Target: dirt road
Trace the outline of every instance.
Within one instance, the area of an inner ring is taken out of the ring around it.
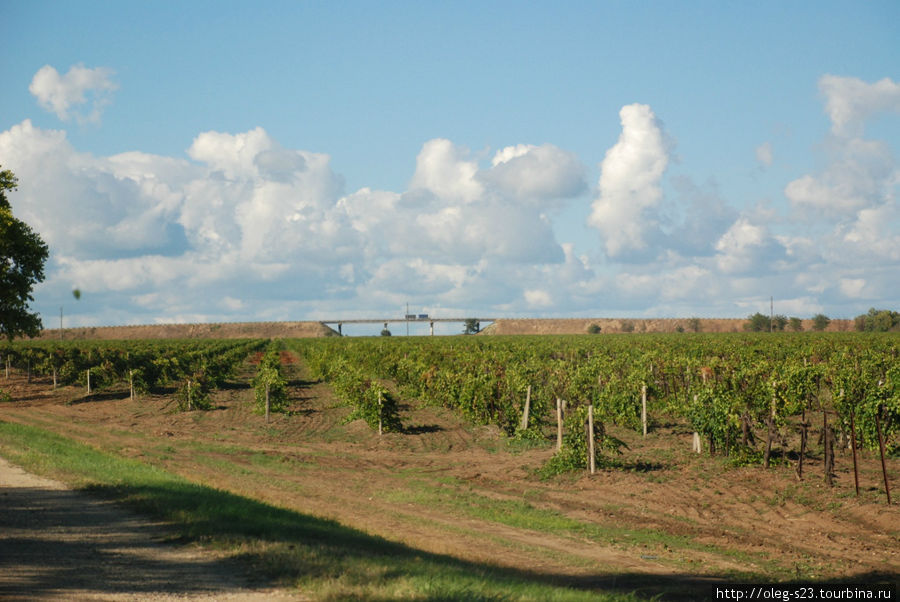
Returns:
[[[198,549],[166,542],[173,535],[164,525],[156,524],[108,502],[69,489],[59,482],[29,474],[0,457],[0,599],[9,600],[226,600],[230,601],[299,600],[304,598],[286,591],[252,588],[234,561],[218,559]]]

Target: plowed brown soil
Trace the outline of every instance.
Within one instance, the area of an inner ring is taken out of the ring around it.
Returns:
[[[53,391],[47,380],[26,384],[20,373],[0,384],[16,401],[0,404],[0,420],[27,423],[61,433],[94,446],[160,466],[194,480],[283,507],[331,519],[430,552],[572,578],[584,582],[686,580],[755,577],[769,580],[894,579],[900,574],[900,508],[886,506],[878,457],[862,453],[862,495],[855,497],[850,455],[838,456],[836,487],[830,488],[823,483],[821,458],[813,451],[803,481],[798,479],[790,462],[772,467],[732,467],[724,458],[690,454],[691,434],[684,426],[659,417],[649,437],[612,429],[630,447],[621,458],[625,467],[542,480],[535,472],[553,453],[552,443],[529,448],[512,445],[493,428],[467,426],[446,410],[420,407],[411,399],[403,407],[404,432],[379,436],[361,422],[341,423],[349,410],[337,404],[328,385],[303,380],[303,367],[292,358],[284,366],[290,377],[291,411],[275,415],[270,425],[252,411],[253,390],[241,382],[216,393],[214,411],[177,413],[170,397],[150,394],[132,402],[124,392],[86,397],[74,387]],[[897,491],[900,461],[889,458],[888,467]],[[243,382],[253,375],[249,363]]]

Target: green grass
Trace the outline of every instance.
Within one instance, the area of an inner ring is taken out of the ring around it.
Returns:
[[[485,496],[462,488],[441,487],[437,489],[429,487],[425,482],[408,482],[413,489],[396,489],[382,493],[382,498],[394,503],[412,503],[433,508],[440,508],[455,515],[502,524],[513,528],[541,532],[578,541],[588,540],[603,545],[613,545],[624,548],[636,548],[661,554],[668,551],[676,552],[680,556],[689,557],[696,550],[740,561],[747,567],[747,571],[729,576],[746,580],[760,579],[766,576],[790,577],[774,561],[762,555],[755,555],[698,543],[685,536],[669,534],[661,530],[628,528],[581,521],[568,517],[557,511],[540,508],[522,499],[503,500]],[[681,564],[677,558],[669,557],[674,564]],[[661,555],[659,559],[664,561],[668,560]]]
[[[244,561],[254,575],[271,584],[294,585],[319,599],[412,600],[641,600],[647,597],[631,591],[640,588],[639,575],[620,575],[611,580],[598,578],[577,581],[561,576],[551,576],[478,564],[416,550],[330,521],[260,503],[252,499],[200,485],[138,461],[116,457],[34,427],[0,422],[0,451],[7,458],[33,472],[53,476],[92,493],[124,503],[138,511],[170,522],[185,541],[196,542],[231,553]],[[681,582],[650,586],[648,595],[674,591],[685,586]]]

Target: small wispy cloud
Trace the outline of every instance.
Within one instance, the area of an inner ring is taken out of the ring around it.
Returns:
[[[756,148],[756,157],[758,162],[765,167],[770,167],[773,163],[773,159],[774,159],[772,146],[770,142],[766,142]]]
[[[46,65],[36,72],[29,87],[31,93],[38,101],[41,107],[55,114],[61,121],[68,121],[73,118],[80,123],[99,123],[103,109],[109,104],[111,93],[119,87],[111,79],[115,72],[105,67],[87,68],[81,63],[72,66],[63,76],[51,65]]]

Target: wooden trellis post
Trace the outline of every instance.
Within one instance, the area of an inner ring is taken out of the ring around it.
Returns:
[[[641,416],[642,424],[643,436],[646,437],[647,433],[647,387],[645,383],[642,386],[642,412]]]
[[[589,460],[590,473],[595,474],[595,444],[594,437],[593,414],[593,406],[592,404],[588,406],[588,438]]]
[[[382,416],[383,400],[382,393],[380,390],[378,393],[378,433],[380,437],[383,433],[383,420]]]
[[[526,395],[526,399],[524,407],[523,413],[520,424],[520,430],[523,431],[527,430],[529,421],[530,403],[532,386],[528,384]]]
[[[556,399],[557,403],[557,420],[558,424],[557,433],[557,451],[560,451],[562,447],[563,431],[563,418],[562,401],[558,396]]]
[[[892,504],[891,499],[889,483],[886,467],[885,458],[885,451],[884,442],[882,434],[880,415],[883,408],[879,407],[876,413],[876,421],[880,452],[882,470],[888,506]]]

